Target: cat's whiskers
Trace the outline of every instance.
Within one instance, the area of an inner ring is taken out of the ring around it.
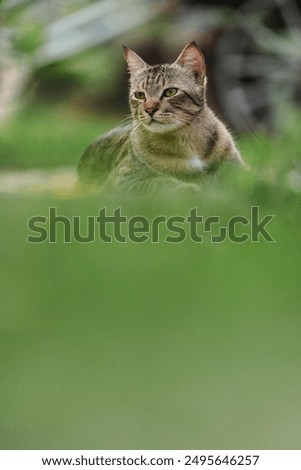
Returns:
[[[115,126],[114,129],[115,130],[121,129],[132,122],[132,116],[130,115],[128,115]],[[112,145],[108,147],[108,151],[114,151],[116,147],[120,144],[121,141],[124,137],[128,131],[128,129],[125,129]]]
[[[125,125],[130,123],[133,119],[131,115],[130,116],[126,116],[126,117],[116,124],[116,126],[114,126],[114,129],[117,129],[123,127]]]
[[[135,133],[138,128],[144,123],[139,121],[134,121],[134,123],[133,127],[131,131],[131,133]]]

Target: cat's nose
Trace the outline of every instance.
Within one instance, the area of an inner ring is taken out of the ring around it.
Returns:
[[[145,111],[152,117],[158,109],[158,107],[153,107],[149,108],[145,108]]]
[[[159,102],[154,100],[150,100],[146,102],[144,108],[147,113],[152,117],[159,108]]]
[[[157,108],[146,108],[145,110],[152,118],[153,116],[157,110]]]

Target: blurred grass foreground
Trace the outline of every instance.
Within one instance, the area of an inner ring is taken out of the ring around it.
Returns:
[[[87,51],[55,65],[51,69],[35,71],[14,112],[1,123],[0,133],[1,301],[0,328],[1,338],[0,449],[300,449],[301,424],[300,415],[301,378],[300,260],[301,112],[292,105],[279,108],[278,124],[273,133],[254,131],[237,136],[238,144],[251,170],[243,172],[227,167],[197,195],[134,196],[99,193],[84,196],[70,192],[60,183],[47,186],[24,182],[25,175],[54,174],[73,170],[82,151],[91,140],[117,123],[124,116],[122,106],[106,107],[101,97],[98,111],[91,105],[96,95],[96,79],[93,73],[88,76],[90,95],[75,83],[62,94],[45,77],[72,76],[76,70],[90,70],[91,57],[100,54],[103,65],[110,63],[111,52],[121,46],[116,43]],[[195,243],[188,237],[181,243],[104,243],[99,240],[91,243],[64,243],[61,231],[57,243],[28,244],[28,220],[35,215],[48,216],[49,207],[56,207],[58,215],[81,216],[81,232],[85,235],[87,218],[105,206],[109,215],[118,206],[126,216],[143,215],[150,220],[159,215],[186,215],[194,206],[203,217],[218,215],[224,224],[234,215],[250,217],[251,206],[259,206],[261,215],[275,215],[268,228],[275,242],[235,243],[228,239],[221,243]],[[163,21],[172,27],[172,19],[159,17],[156,21]],[[135,30],[125,39],[132,40],[140,35]],[[17,22],[19,9],[10,20]]]

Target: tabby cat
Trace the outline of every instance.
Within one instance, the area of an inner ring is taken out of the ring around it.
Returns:
[[[124,53],[130,73],[130,83],[129,100],[132,118],[131,123],[123,127],[119,127],[100,137],[86,149],[78,166],[79,180],[84,183],[105,184],[112,188],[143,190],[189,185],[198,186],[204,177],[215,170],[223,162],[227,160],[244,165],[243,161],[228,130],[208,106],[206,102],[206,71],[204,58],[194,41],[186,46],[173,64],[149,66],[133,51],[124,46]]]

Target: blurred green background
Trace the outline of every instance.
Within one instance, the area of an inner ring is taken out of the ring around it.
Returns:
[[[268,132],[259,115],[247,132],[236,134],[236,139],[250,170],[245,172],[226,167],[218,177],[205,184],[201,194],[142,196],[105,194],[81,195],[56,187],[20,186],[16,179],[25,180],[35,170],[51,171],[63,167],[73,169],[86,145],[99,134],[111,128],[128,113],[126,105],[126,70],[120,50],[121,42],[138,43],[150,37],[150,52],[159,32],[167,45],[175,32],[175,21],[168,8],[152,19],[107,42],[92,46],[54,63],[36,65],[36,52],[41,46],[44,24],[40,19],[28,34],[17,29],[24,15],[31,15],[32,2],[7,9],[2,34],[7,29],[12,32],[10,60],[25,67],[21,89],[14,96],[0,128],[1,265],[0,366],[0,449],[299,449],[301,428],[300,411],[301,381],[300,259],[301,115],[294,97],[279,102],[270,100],[275,113],[273,129]],[[186,215],[194,206],[202,216],[220,215],[224,222],[234,215],[250,216],[250,207],[259,205],[261,215],[276,215],[268,227],[275,243],[267,242],[236,244],[228,240],[220,244],[197,244],[188,239],[180,244],[118,243],[64,244],[61,237],[56,244],[28,244],[28,219],[35,215],[47,216],[49,207],[56,207],[59,214],[70,217],[80,215],[84,234],[87,216],[96,215],[103,206],[109,214],[118,206],[127,217],[141,214],[151,219],[159,215]],[[76,9],[92,2],[67,2],[60,18]],[[183,2],[180,19],[194,12],[192,6]],[[175,42],[187,41],[184,33]],[[218,104],[221,115],[227,110]],[[222,11],[220,4],[214,15]]]

